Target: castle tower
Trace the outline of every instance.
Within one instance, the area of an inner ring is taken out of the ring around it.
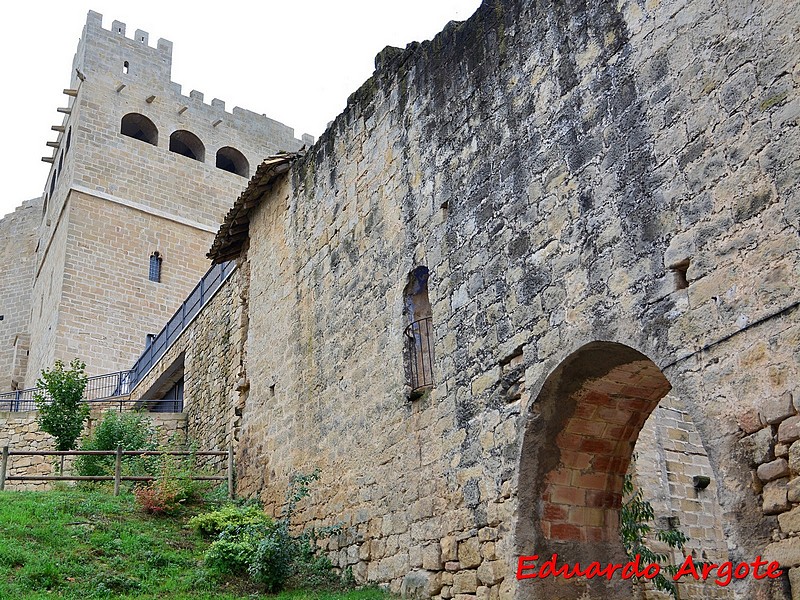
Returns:
[[[74,60],[70,89],[64,90],[67,100],[62,124],[53,128],[58,134],[52,157],[42,158],[52,164],[43,195],[30,302],[30,347],[24,385],[33,386],[40,371],[59,359],[79,358],[85,361],[90,376],[128,368],[143,349],[147,334],[158,332],[207,269],[206,252],[229,205],[237,197],[262,159],[281,150],[296,150],[311,137],[296,140],[292,129],[261,115],[237,107],[226,113],[224,102],[215,98],[207,105],[197,90],[183,96],[180,85],[171,82],[172,42],[161,39],[151,48],[148,33],[140,30],[127,38],[125,23],[114,21],[109,31],[102,28],[102,15],[90,11]]]

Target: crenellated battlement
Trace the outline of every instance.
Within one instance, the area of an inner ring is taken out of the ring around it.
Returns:
[[[112,21],[111,29],[103,29],[102,24],[103,14],[90,10],[87,15],[86,28],[94,28],[102,30],[112,34],[118,35],[149,48],[149,33],[140,29],[135,30],[133,38],[126,38],[126,23],[116,20]],[[161,38],[159,38],[155,49],[169,57],[171,59],[173,45],[171,41]]]

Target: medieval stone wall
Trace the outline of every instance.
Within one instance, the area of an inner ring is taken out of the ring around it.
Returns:
[[[229,277],[199,314],[189,325],[162,357],[131,392],[131,400],[157,400],[177,379],[184,378],[184,411],[188,438],[198,449],[223,451],[238,440],[241,411],[240,394],[246,394],[246,385],[241,379],[246,337],[248,264],[241,264]]]
[[[0,322],[0,392],[9,391],[22,382],[28,357],[28,326],[31,314],[30,307],[31,297],[30,286],[22,287],[19,282],[32,280],[35,263],[34,258],[37,228],[41,217],[41,199],[33,199],[25,202],[11,214],[5,216],[0,222],[0,263],[0,314],[3,318]]]
[[[247,371],[250,389],[244,409],[238,465],[241,489],[278,508],[291,473],[322,468],[322,482],[301,520],[307,524],[345,523],[347,532],[327,546],[339,567],[351,566],[358,580],[388,583],[392,590],[444,598],[554,597],[630,598],[623,581],[515,581],[513,568],[518,554],[558,552],[565,562],[622,559],[615,537],[622,477],[644,420],[672,385],[708,451],[730,559],[751,560],[769,544],[770,527],[739,446],[739,415],[785,393],[797,376],[798,165],[797,146],[798,12],[790,3],[683,2],[576,5],[508,1],[484,4],[467,24],[452,24],[432,42],[380,53],[375,76],[352,96],[347,109],[284,181],[276,185],[251,217],[249,258],[251,270]],[[435,387],[410,402],[403,363],[407,274],[422,264],[430,270]],[[729,593],[740,599],[780,593],[784,583],[749,580],[732,582]]]

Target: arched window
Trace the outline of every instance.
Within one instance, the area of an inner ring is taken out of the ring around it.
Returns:
[[[205,149],[203,144],[199,138],[194,134],[185,130],[179,130],[172,133],[170,139],[169,150],[200,162],[204,162],[205,156]]]
[[[128,61],[124,61],[123,66],[123,72],[124,74],[128,74],[129,72],[129,63]]]
[[[227,146],[219,149],[216,156],[216,167],[223,170],[245,177],[249,176],[249,165],[245,156],[239,151],[231,147]]]
[[[161,283],[161,277],[162,257],[158,251],[152,253],[150,257],[149,270],[149,280],[154,282]]]
[[[405,332],[406,345],[405,350],[405,360],[406,378],[411,390],[411,400],[420,397],[424,392],[432,387],[434,382],[433,375],[434,350],[433,343],[432,311],[428,293],[429,269],[425,266],[419,266],[409,274],[408,281],[404,291],[405,311],[408,322]]]
[[[120,134],[157,146],[158,140],[158,130],[151,120],[145,116],[137,113],[129,113],[122,118]]]
[[[70,128],[67,133],[65,151],[69,151],[71,144],[71,128]]]

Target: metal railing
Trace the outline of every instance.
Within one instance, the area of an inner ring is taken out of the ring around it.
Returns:
[[[434,382],[433,373],[434,352],[433,347],[433,330],[431,316],[413,322],[405,329],[407,361],[406,360],[408,380],[412,390],[412,395],[416,395],[423,390],[432,386]]]
[[[84,394],[84,402],[96,402],[127,395],[130,391],[130,371],[120,371],[112,373],[89,377]],[[16,412],[37,410],[35,395],[39,391],[43,397],[47,398],[47,392],[38,388],[23,389],[10,392],[0,393],[0,411],[9,411]]]
[[[181,306],[170,319],[162,330],[148,344],[130,371],[129,389],[133,389],[136,385],[177,339],[189,323],[200,311],[236,268],[235,262],[229,261],[211,267],[188,296]]]

